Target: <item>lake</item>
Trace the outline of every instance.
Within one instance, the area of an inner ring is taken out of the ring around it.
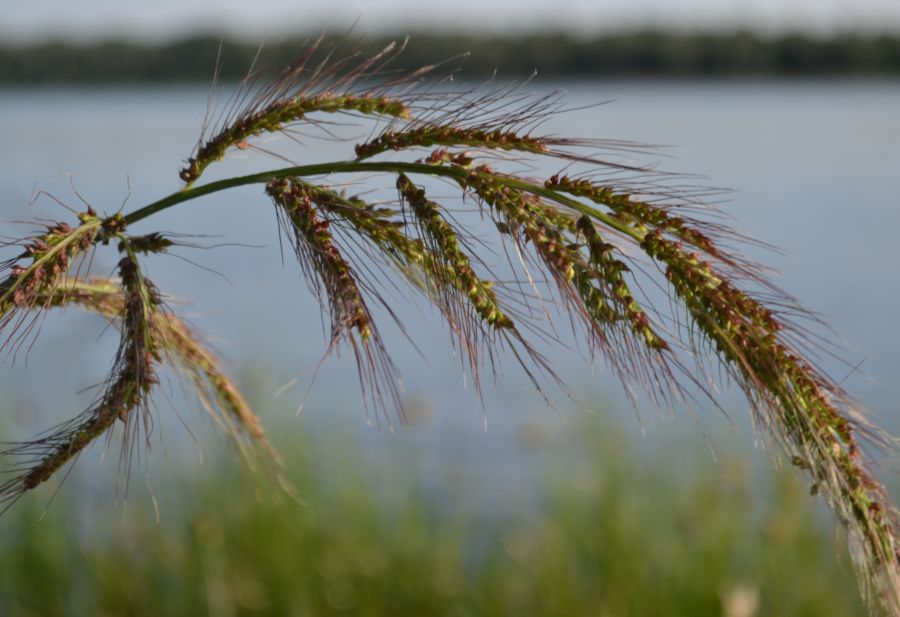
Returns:
[[[568,111],[542,127],[552,134],[629,140],[667,146],[639,161],[657,160],[663,169],[705,176],[690,183],[730,188],[724,207],[736,228],[785,250],[782,254],[749,246],[746,251],[782,273],[778,283],[831,325],[835,333],[819,331],[843,348],[839,358],[821,358],[821,365],[895,433],[900,427],[897,401],[900,372],[900,279],[894,257],[900,220],[900,83],[885,81],[623,81],[557,84],[537,82],[529,87],[538,91],[565,88]],[[267,410],[267,422],[289,424],[297,407],[313,416],[337,415],[343,422],[364,427],[354,365],[346,358],[329,360],[310,383],[326,344],[319,311],[289,254],[283,258],[271,204],[257,188],[244,188],[174,208],[139,228],[198,234],[184,241],[218,248],[177,252],[185,260],[161,256],[150,261],[149,272],[160,288],[187,303],[178,310],[192,317]],[[0,218],[11,220],[66,216],[62,208],[45,198],[26,208],[38,188],[77,208],[80,196],[102,212],[139,207],[179,188],[178,169],[196,142],[206,106],[206,88],[166,89],[0,89]],[[402,306],[401,319],[421,353],[388,321],[384,335],[403,376],[406,395],[430,428],[391,434],[361,427],[366,443],[414,441],[437,457],[458,457],[461,442],[467,460],[494,460],[516,445],[515,429],[527,417],[546,426],[580,417],[584,412],[563,396],[553,395],[557,412],[548,411],[514,362],[504,362],[501,388],[487,384],[482,406],[449,354],[448,338],[435,313],[420,306]],[[102,379],[117,342],[96,321],[71,313],[47,319],[42,336],[29,355],[4,364],[0,378],[15,426],[33,426],[31,416],[58,419],[75,412],[73,394]],[[557,371],[568,378],[579,401],[640,433],[615,380],[599,368],[593,373],[570,348],[547,354]],[[298,162],[350,158],[349,145],[310,139],[294,155]],[[675,418],[642,408],[646,438],[652,445],[656,429],[694,431],[691,413]],[[239,152],[208,177],[283,165]],[[740,395],[722,395],[739,429],[747,426]],[[700,411],[700,422],[712,431],[730,426],[716,411]],[[113,255],[97,258],[93,271],[107,275],[115,269]],[[298,385],[275,400],[278,387],[296,378]],[[27,227],[3,227],[5,237]],[[350,135],[366,135],[367,129],[350,127]]]

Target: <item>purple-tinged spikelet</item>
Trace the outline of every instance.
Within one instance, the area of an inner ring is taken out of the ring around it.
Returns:
[[[196,181],[209,165],[223,158],[231,147],[247,148],[247,140],[262,134],[283,132],[296,123],[314,124],[313,115],[317,113],[344,113],[402,119],[410,118],[410,100],[415,100],[409,89],[427,72],[427,68],[398,78],[384,69],[397,52],[393,43],[379,53],[361,60],[355,55],[339,60],[333,60],[330,53],[320,60],[316,60],[320,40],[268,85],[256,90],[252,80],[253,69],[239,88],[213,135],[206,137],[206,125],[195,152],[179,172],[180,178],[189,185]]]
[[[31,309],[42,308],[42,300],[65,283],[71,269],[80,257],[93,247],[101,227],[101,221],[92,211],[80,214],[81,224],[74,228],[63,222],[48,226],[44,233],[14,243],[24,248],[23,253],[0,266],[0,274],[5,270],[9,273],[0,283],[0,332],[4,337],[0,349],[18,349],[28,337],[38,318],[38,313]]]
[[[307,185],[277,178],[267,184],[266,191],[278,208],[283,227],[290,237],[297,257],[311,286],[318,292],[323,289],[331,314],[331,342],[329,352],[344,340],[349,344],[357,361],[364,393],[378,410],[383,409],[385,394],[391,398],[396,407],[400,408],[396,371],[384,348],[355,272],[340,250],[331,232],[329,220],[322,219],[316,206],[320,201]]]
[[[470,259],[462,249],[458,231],[441,216],[439,206],[427,199],[424,190],[418,187],[405,175],[401,174],[398,179],[397,186],[401,195],[412,211],[425,236],[428,240],[434,254],[440,257],[443,267],[433,269],[433,277],[445,277],[451,280],[440,281],[440,287],[457,289],[465,294],[475,311],[483,322],[496,329],[514,328],[514,323],[500,305],[496,292],[491,283],[480,278],[473,269]]]
[[[248,460],[252,463],[251,448],[258,450],[271,464],[280,469],[281,458],[269,441],[261,422],[234,383],[221,367],[219,359],[202,341],[200,336],[191,326],[161,304],[153,306],[152,324],[157,332],[155,337],[161,354],[168,365],[177,369],[193,388],[204,407],[224,427]],[[119,324],[124,317],[125,292],[121,283],[113,280],[71,278],[39,301],[49,307],[78,306],[111,322]],[[134,243],[135,238],[129,238],[132,247],[141,246],[141,241]]]
[[[150,390],[157,381],[155,366],[161,357],[154,315],[159,298],[154,286],[142,274],[133,256],[127,255],[119,262],[119,271],[122,282],[123,298],[121,320],[121,341],[111,376],[97,402],[78,416],[52,430],[47,434],[32,441],[16,444],[4,451],[5,455],[24,460],[13,478],[0,486],[0,503],[14,501],[23,493],[43,483],[96,439],[103,435],[119,420],[124,424],[124,443],[120,463],[123,474],[127,475],[136,438],[142,429],[148,437],[150,429],[147,404]]]

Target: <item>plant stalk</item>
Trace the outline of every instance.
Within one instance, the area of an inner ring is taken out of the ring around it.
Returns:
[[[386,161],[359,161],[349,160],[289,167],[225,179],[181,190],[136,210],[124,216],[124,222],[129,226],[152,215],[178,204],[203,196],[236,187],[267,182],[276,178],[316,176],[343,173],[388,172],[436,176],[465,181],[470,171],[464,168],[418,163]],[[498,175],[496,179],[510,187],[543,197],[599,221],[639,242],[643,239],[645,234],[622,222],[616,217],[552,189],[518,178]]]

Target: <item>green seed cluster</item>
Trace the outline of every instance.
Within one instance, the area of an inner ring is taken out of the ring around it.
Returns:
[[[27,309],[33,307],[38,299],[62,284],[73,261],[93,246],[100,227],[100,221],[93,212],[80,214],[81,224],[74,228],[63,222],[50,226],[44,234],[33,238],[25,244],[25,251],[15,260],[31,259],[30,263],[23,265],[15,263],[10,266],[10,275],[0,283],[0,327],[4,326],[12,319],[16,309]]]
[[[661,352],[669,347],[654,331],[648,317],[633,296],[623,276],[628,270],[627,266],[612,255],[612,246],[604,243],[594,225],[585,216],[574,222],[572,217],[543,204],[536,198],[525,194],[504,184],[488,166],[482,166],[472,170],[467,179],[468,185],[487,203],[502,215],[512,228],[520,229],[523,236],[533,243],[544,264],[549,268],[563,290],[568,286],[573,287],[595,326],[610,325],[623,321],[630,325],[632,332],[640,336],[648,348]],[[579,244],[566,235],[583,235],[587,244],[588,254],[587,260]]]
[[[391,258],[404,264],[410,264],[434,269],[439,262],[420,239],[411,238],[404,231],[407,222],[395,218],[398,213],[397,209],[377,207],[356,197],[348,197],[328,188],[304,184],[304,189],[318,206],[335,218],[348,224],[368,239]]]
[[[655,333],[646,314],[632,295],[623,275],[629,271],[628,265],[614,257],[615,246],[603,241],[596,227],[589,217],[583,215],[577,222],[578,231],[583,235],[588,249],[590,262],[598,274],[601,281],[609,291],[612,298],[619,306],[619,310],[632,329],[634,333],[641,337],[649,348],[657,350],[665,350],[669,348],[667,343]],[[606,312],[617,313],[606,306]]]
[[[465,152],[452,152],[445,148],[437,148],[431,152],[424,162],[431,165],[450,165],[456,167],[465,169],[470,167],[474,159]]]
[[[687,302],[695,304],[695,308],[727,338],[721,343],[717,351],[724,352],[733,345],[743,349],[749,346],[761,344],[767,346],[775,345],[778,332],[784,328],[773,312],[746,294],[717,272],[709,262],[701,258],[699,253],[686,251],[680,242],[664,238],[658,229],[645,235],[640,246],[648,255],[665,264],[667,278]]]
[[[321,218],[314,204],[315,195],[304,183],[293,183],[285,179],[276,179],[267,184],[266,191],[285,211],[293,226],[298,256],[307,255],[316,273],[323,281],[334,316],[333,333],[338,336],[354,328],[365,342],[373,334],[371,317],[351,268],[338,249],[330,229],[330,222]]]
[[[386,412],[386,398],[392,399],[393,407],[402,413],[397,372],[378,333],[362,294],[362,288],[350,264],[340,253],[331,230],[332,223],[337,220],[347,223],[360,235],[368,238],[400,264],[424,264],[424,250],[422,243],[410,240],[400,231],[403,224],[389,219],[393,211],[373,207],[356,198],[346,198],[332,190],[306,183],[296,178],[286,180],[275,179],[268,183],[269,193],[287,212],[294,235],[297,257],[310,279],[317,277],[324,287],[332,313],[332,345],[342,338],[347,341],[356,359],[364,398],[379,412]],[[359,339],[348,334],[359,333]]]
[[[158,232],[154,232],[149,234],[138,236],[131,236],[121,243],[119,247],[120,251],[124,251],[126,244],[130,247],[133,252],[137,254],[151,254],[164,252],[175,243],[164,235]]]
[[[476,128],[462,128],[452,125],[427,125],[403,131],[387,131],[371,141],[356,145],[355,150],[358,159],[365,159],[390,150],[400,150],[417,147],[446,146],[463,146],[471,148],[482,148],[535,153],[544,153],[549,149],[543,139],[526,135],[520,135],[512,131],[496,130],[487,130]]]
[[[157,380],[154,367],[160,356],[152,320],[158,296],[152,284],[141,275],[138,265],[129,255],[119,262],[119,271],[123,288],[122,339],[113,375],[98,404],[83,414],[80,420],[31,445],[46,453],[20,479],[23,490],[29,490],[44,482],[90,443],[103,434],[119,419],[126,423],[134,421],[132,412],[145,404],[150,391]]]
[[[513,328],[514,324],[501,308],[496,295],[490,282],[482,280],[475,272],[468,257],[462,249],[456,232],[450,224],[441,216],[439,206],[426,198],[425,190],[412,183],[406,175],[400,174],[397,183],[398,189],[410,207],[420,225],[433,244],[445,264],[452,283],[463,290],[479,317],[491,326],[498,329]]]
[[[122,319],[124,340],[134,349],[127,355],[136,356],[133,382],[139,385],[143,394],[149,393],[149,389],[156,380],[152,374],[154,363],[160,360],[161,349],[158,343],[158,335],[154,317],[156,309],[161,303],[160,295],[154,284],[143,275],[133,252],[129,251],[119,262],[119,271],[125,296],[124,314]]]
[[[849,502],[847,515],[852,518],[868,552],[880,563],[898,558],[893,542],[893,522],[883,506],[885,498],[880,484],[858,461],[860,454],[852,423],[835,403],[843,398],[831,383],[779,338],[779,333],[783,328],[774,313],[718,275],[710,264],[695,254],[687,253],[676,242],[662,238],[659,231],[647,234],[641,245],[648,254],[666,265],[666,276],[698,326],[715,346],[716,350],[735,368],[745,383],[759,385],[751,388],[771,400],[771,407],[782,416],[784,440],[806,456],[799,458],[813,475],[816,485],[830,483],[838,494],[830,496],[837,507]]]
[[[362,95],[324,93],[310,97],[296,97],[277,100],[260,110],[244,115],[200,146],[195,156],[188,159],[187,164],[180,172],[180,178],[189,184],[197,180],[208,165],[223,158],[230,147],[244,147],[246,139],[262,134],[278,132],[284,129],[286,125],[302,120],[314,112],[332,113],[345,112],[355,112],[367,115],[378,115],[401,118],[407,118],[410,110],[402,101],[386,97],[373,97]]]
[[[188,324],[155,302],[151,321],[157,332],[155,339],[167,361],[177,366],[193,387],[203,406],[220,420],[241,450],[247,454],[248,441],[255,445],[277,467],[281,466],[280,457],[268,440],[260,421],[234,383],[220,367],[220,362]],[[125,293],[122,284],[109,280],[71,278],[63,285],[38,299],[41,304],[57,307],[78,305],[111,321],[124,319]],[[83,431],[78,439],[88,439],[92,431]]]
[[[635,200],[628,194],[616,193],[611,187],[599,185],[585,179],[572,179],[566,176],[553,175],[545,183],[545,187],[554,190],[589,199],[598,204],[604,205],[627,221],[633,221],[639,231],[645,232],[648,228],[667,232],[710,255],[718,255],[719,251],[714,242],[705,234],[689,225],[684,218],[674,215],[665,209],[639,200]]]
[[[483,165],[472,170],[467,179],[468,186],[482,199],[505,218],[511,229],[518,229],[535,244],[540,255],[551,270],[567,283],[572,281],[577,275],[576,265],[580,256],[577,250],[572,249],[563,236],[562,230],[550,221],[545,210],[537,205],[534,199],[500,182],[490,167]]]
[[[124,303],[124,297],[121,285],[110,280],[83,279],[75,277],[67,280],[65,284],[38,298],[38,303],[46,306],[63,307],[72,304],[79,305],[108,319],[115,319],[121,316]]]
[[[454,331],[464,331],[459,304],[452,294],[458,292],[464,295],[479,317],[493,328],[512,331],[514,327],[511,320],[500,308],[491,283],[478,278],[461,249],[456,233],[433,209],[437,204],[428,203],[423,194],[419,198],[410,183],[408,197],[414,200],[418,206],[423,206],[422,212],[424,216],[419,222],[429,243],[420,238],[411,237],[406,233],[407,222],[396,217],[400,213],[395,209],[375,207],[355,197],[347,197],[324,187],[305,185],[315,203],[334,217],[349,225],[357,232],[371,241],[373,245],[397,265],[400,273],[407,277],[413,286],[421,289],[421,279],[417,276],[423,272],[427,275],[426,284],[434,285],[439,294],[432,298]]]

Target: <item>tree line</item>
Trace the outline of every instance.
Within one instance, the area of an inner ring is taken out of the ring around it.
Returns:
[[[498,70],[505,78],[520,78],[538,70],[542,75],[575,78],[630,77],[877,76],[900,76],[900,34],[838,34],[826,38],[797,33],[769,36],[748,32],[716,33],[673,33],[656,30],[578,38],[560,33],[499,36],[422,33],[411,35],[406,51],[397,59],[397,69],[447,61],[465,77],[482,78]],[[221,79],[242,79],[260,48],[259,43],[200,34],[152,46],[119,39],[83,44],[61,41],[50,41],[20,45],[0,45],[0,83],[67,83],[209,81],[221,49]],[[297,36],[264,43],[261,64],[263,76],[291,63],[311,37]],[[386,35],[354,36],[337,37],[339,47],[367,52],[377,48],[393,38]]]

